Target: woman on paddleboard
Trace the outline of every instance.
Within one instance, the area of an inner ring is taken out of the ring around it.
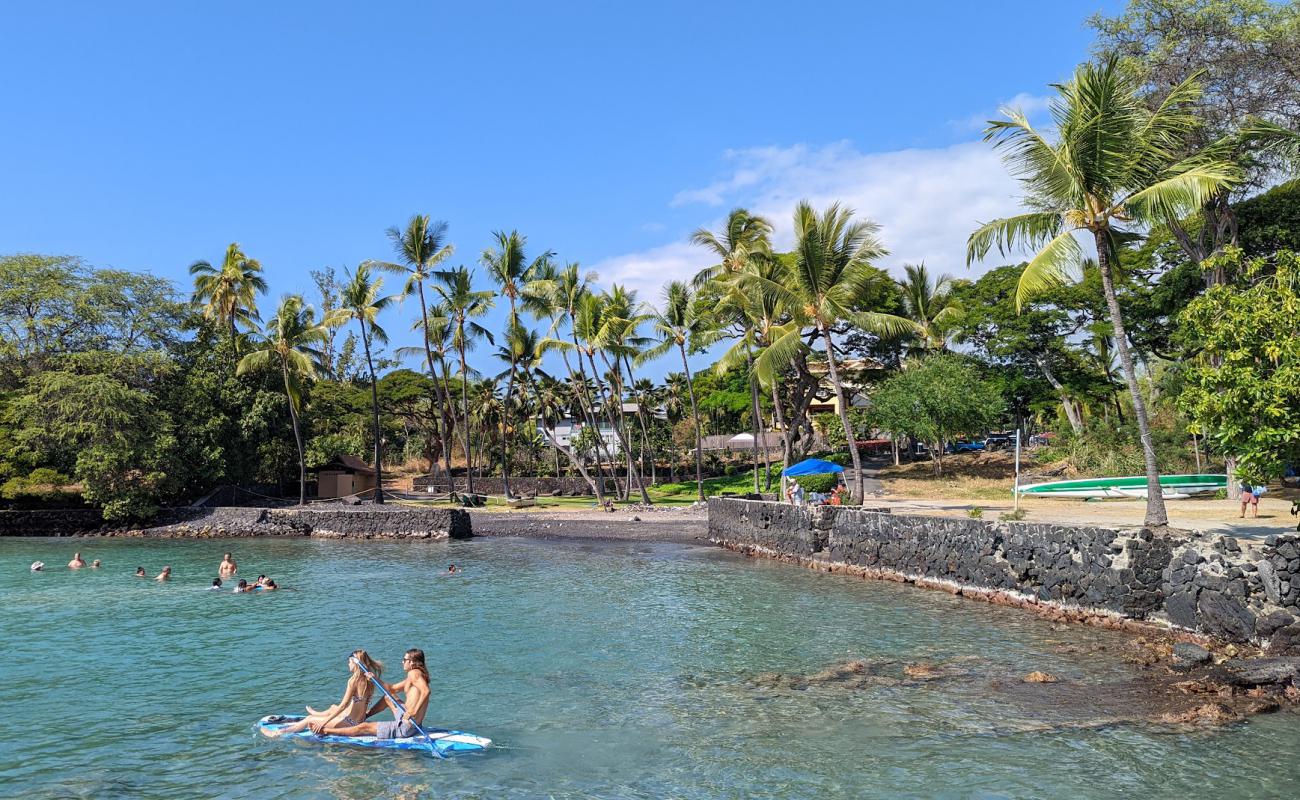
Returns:
[[[296,723],[274,732],[275,736],[296,733],[314,725],[326,726],[351,726],[365,720],[375,686],[356,665],[359,661],[367,671],[377,676],[383,673],[383,664],[373,659],[362,649],[351,652],[348,662],[350,675],[342,701],[323,711],[317,711],[307,706],[308,716]]]

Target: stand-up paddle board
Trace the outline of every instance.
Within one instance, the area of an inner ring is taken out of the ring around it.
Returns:
[[[324,744],[336,744],[383,749],[429,751],[430,739],[440,755],[448,755],[456,753],[481,752],[491,745],[491,739],[464,732],[433,728],[426,728],[429,739],[422,736],[392,739],[378,739],[373,736],[347,736],[329,735],[319,736],[306,729],[299,732],[281,735],[276,738]],[[263,735],[274,736],[280,730],[302,720],[303,716],[270,715],[258,720],[257,728]]]

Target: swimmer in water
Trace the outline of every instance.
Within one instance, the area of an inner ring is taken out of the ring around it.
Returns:
[[[86,567],[86,562],[81,557],[79,552],[75,552],[72,560],[66,565],[71,569],[80,569]]]
[[[134,576],[144,578],[148,577],[143,566],[138,566]]]
[[[156,581],[161,582],[167,582],[170,578],[171,570],[170,566],[164,566],[161,573],[155,578]]]
[[[236,587],[233,591],[235,593],[247,593],[253,591],[253,587],[249,586],[245,579],[240,579]]]
[[[209,590],[213,591],[218,591],[222,589],[222,582],[221,578],[214,578]]]
[[[233,561],[231,553],[225,553],[222,562],[220,563],[218,573],[220,578],[224,579],[228,579],[234,576],[237,571],[237,564]]]
[[[461,571],[455,564],[450,564],[447,570],[447,574],[455,574]]]
[[[101,567],[101,560],[96,559],[92,562],[91,566],[93,569],[97,569]]]

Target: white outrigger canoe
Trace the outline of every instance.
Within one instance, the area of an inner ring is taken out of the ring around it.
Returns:
[[[1148,493],[1147,479],[1144,475],[1131,477],[1082,479],[1041,483],[1020,486],[1017,491],[1023,495],[1080,498],[1146,498]],[[1203,494],[1211,494],[1227,488],[1227,474],[1189,474],[1185,475],[1163,475],[1159,477],[1163,498],[1168,499],[1180,499]]]

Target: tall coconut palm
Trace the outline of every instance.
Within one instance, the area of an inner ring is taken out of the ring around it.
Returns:
[[[873,285],[889,279],[870,262],[888,253],[877,237],[879,225],[868,220],[853,221],[853,212],[834,203],[819,215],[807,201],[800,201],[794,213],[795,248],[783,282],[756,275],[744,276],[743,281],[756,289],[773,293],[797,322],[762,353],[758,368],[772,374],[789,363],[804,345],[801,330],[808,327],[825,345],[828,369],[855,473],[853,502],[861,504],[864,493],[864,476],[835,351],[832,328],[847,321],[866,331],[883,336],[897,336],[917,331],[915,324],[905,318],[879,312],[858,310],[855,306]]]
[[[358,322],[364,349],[371,388],[376,485],[374,502],[379,505],[384,503],[382,465],[383,447],[376,378],[373,359],[372,343],[386,343],[388,339],[386,332],[377,323],[378,315],[391,305],[397,298],[392,296],[381,296],[383,279],[372,277],[371,263],[367,262],[358,266],[355,272],[341,290],[340,302],[341,318]]]
[[[723,229],[717,233],[699,227],[689,238],[692,244],[706,249],[719,259],[719,263],[698,272],[693,280],[694,285],[698,288],[715,279],[742,272],[754,257],[770,253],[770,237],[772,227],[769,221],[742,208],[736,208],[730,212]]]
[[[267,291],[267,283],[261,275],[262,267],[257,260],[248,258],[237,243],[230,243],[219,268],[202,259],[190,264],[189,271],[194,278],[193,302],[200,304],[204,317],[227,325],[233,353],[238,351],[239,326],[254,327],[261,321],[256,308],[256,296]]]
[[[473,272],[461,265],[455,269],[438,273],[440,283],[434,287],[441,299],[442,311],[451,321],[452,333],[452,344],[459,356],[461,384],[463,425],[463,448],[466,461],[467,487],[469,493],[473,494],[472,451],[470,445],[469,370],[466,354],[480,338],[493,342],[492,333],[474,320],[486,314],[493,306],[494,292],[473,289]]]
[[[948,342],[963,317],[964,311],[952,293],[954,278],[946,273],[933,278],[922,262],[917,265],[904,265],[905,278],[897,282],[901,291],[904,314],[917,325],[922,347],[930,352],[947,350]]]
[[[1203,152],[1179,159],[1198,124],[1190,109],[1201,94],[1194,76],[1173,88],[1153,111],[1140,98],[1138,82],[1115,58],[1079,66],[1070,82],[1053,87],[1059,92],[1050,105],[1057,129],[1056,142],[1050,142],[1018,111],[1008,112],[1007,119],[990,123],[984,137],[1004,151],[1005,162],[1024,185],[1029,213],[991,221],[975,231],[968,240],[967,263],[982,259],[995,245],[1003,254],[1021,246],[1037,251],[1022,273],[1015,295],[1018,307],[1037,293],[1068,280],[1085,256],[1076,231],[1092,239],[1118,354],[1132,399],[1144,456],[1148,493],[1145,522],[1150,527],[1165,527],[1168,522],[1145,402],[1142,397],[1114,285],[1114,268],[1121,245],[1143,227],[1169,217],[1183,218],[1239,179],[1235,165]]]
[[[684,370],[694,425],[696,442],[695,451],[697,494],[700,501],[705,499],[702,480],[702,427],[687,354],[701,351],[718,340],[719,334],[710,317],[698,308],[692,288],[684,282],[671,281],[664,287],[662,308],[654,310],[651,317],[653,328],[659,340],[657,344],[640,353],[636,360],[642,363],[661,357],[675,348],[679,352]]]
[[[388,228],[387,234],[401,263],[376,262],[377,267],[406,276],[404,295],[418,295],[421,315],[419,324],[422,335],[427,368],[430,374],[438,409],[437,418],[438,435],[443,444],[443,457],[451,492],[455,495],[455,484],[451,469],[449,437],[444,429],[442,409],[447,401],[442,392],[435,366],[429,311],[424,291],[425,283],[434,277],[434,269],[454,253],[454,246],[446,242],[448,224],[443,221],[432,222],[428,215],[412,215],[404,229],[395,227]]]
[[[275,315],[267,324],[258,349],[246,354],[238,364],[236,374],[241,375],[249,371],[278,366],[281,371],[289,408],[297,452],[300,475],[300,491],[299,504],[304,506],[306,477],[304,448],[299,419],[303,384],[315,378],[323,360],[321,348],[328,339],[331,320],[317,322],[313,308],[305,303],[301,295],[290,295],[283,298]]]
[[[559,271],[546,266],[539,270],[538,277],[527,286],[531,307],[539,317],[549,318],[551,322],[547,335],[540,344],[542,353],[554,350],[559,351],[570,377],[570,385],[576,390],[575,399],[578,409],[582,412],[583,424],[598,430],[595,408],[595,388],[588,379],[581,355],[575,320],[584,298],[590,294],[595,274],[582,272],[579,263],[568,263]],[[604,486],[602,459],[613,465],[614,461],[604,437],[597,437],[595,444],[597,480],[599,486]],[[568,341],[559,335],[565,322],[569,329]],[[576,370],[569,358],[570,351],[576,355]]]
[[[497,246],[483,250],[481,262],[492,278],[496,281],[509,303],[509,315],[507,321],[507,330],[518,325],[518,305],[525,288],[535,277],[544,264],[548,264],[554,254],[549,251],[529,262],[525,253],[527,239],[516,231],[508,232],[498,231],[493,234]],[[512,394],[515,364],[512,360],[507,394]],[[502,476],[506,497],[511,497],[509,474]],[[509,461],[509,439],[504,442],[507,466]]]

